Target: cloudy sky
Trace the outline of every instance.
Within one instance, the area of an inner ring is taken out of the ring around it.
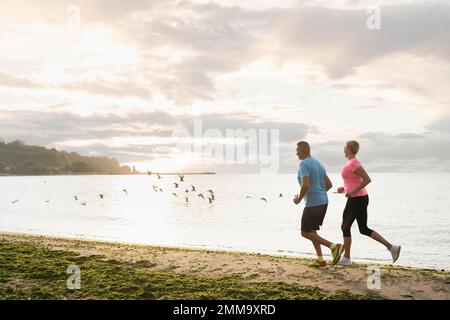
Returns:
[[[296,170],[295,142],[303,138],[311,142],[314,154],[332,171],[338,170],[345,161],[342,152],[344,140],[358,139],[362,146],[360,156],[372,171],[450,171],[450,6],[446,0],[399,1],[317,0],[304,1],[282,0],[69,0],[1,0],[0,6],[0,138],[6,141],[21,139],[28,143],[48,146],[89,155],[115,156],[123,163],[136,165],[138,169],[163,170],[203,170],[225,172],[256,172],[259,165],[214,162],[205,148],[189,156],[178,148],[182,138],[173,134],[182,127],[193,133],[194,121],[201,122],[204,130],[212,129],[224,136],[214,140],[198,136],[197,143],[246,144],[245,140],[227,138],[226,130],[240,129],[253,131],[279,130],[279,139],[268,139],[270,148],[276,145],[280,159],[279,172]]]

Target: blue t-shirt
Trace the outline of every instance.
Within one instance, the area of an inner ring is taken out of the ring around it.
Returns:
[[[300,162],[298,175],[297,179],[300,185],[302,185],[302,177],[306,176],[310,177],[310,186],[308,191],[305,196],[306,207],[310,207],[323,205],[328,203],[328,200],[325,183],[326,171],[323,165],[316,159],[312,157],[309,157]]]

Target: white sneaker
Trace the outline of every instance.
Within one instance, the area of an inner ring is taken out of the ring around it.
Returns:
[[[338,265],[345,266],[351,266],[352,264],[352,263],[351,259],[347,258],[344,256],[343,255],[338,263]]]
[[[395,263],[398,259],[400,254],[401,248],[401,246],[396,246],[392,245],[390,250],[389,250],[392,256],[393,263]]]

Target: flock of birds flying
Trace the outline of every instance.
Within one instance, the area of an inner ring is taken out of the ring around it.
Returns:
[[[196,196],[205,200],[207,199],[211,205],[215,201],[215,197],[214,190],[210,189],[203,193],[198,191],[197,190],[196,186],[190,184],[190,188],[184,190],[184,195],[181,191],[181,193],[172,192],[172,196],[177,197],[184,196],[185,202],[188,203],[190,202],[190,196],[196,195]],[[181,185],[185,178],[183,174],[178,174],[179,181],[173,183],[173,188],[179,190]],[[165,191],[157,185],[153,185],[153,191],[157,193],[162,193]],[[160,173],[155,173],[158,181],[163,178]],[[105,199],[105,194],[103,193],[98,194],[100,199]],[[267,198],[261,196],[260,201],[268,202]],[[122,191],[127,197],[128,193],[127,189],[122,189]],[[87,201],[80,202],[82,206],[87,206]],[[13,204],[19,203],[19,198],[11,202]],[[79,200],[78,196],[74,195],[73,197],[75,201]],[[282,199],[283,195],[281,192],[278,197]],[[153,173],[148,170],[148,175],[153,175]],[[254,198],[250,196],[244,197],[248,199]],[[44,201],[49,204],[50,200],[49,200]],[[48,181],[44,181],[45,184]]]
[[[200,192],[198,192],[196,186],[190,184],[190,188],[186,189],[185,190],[184,195],[183,195],[186,203],[190,203],[190,199],[189,196],[195,194],[197,191],[197,197],[204,199],[206,199],[204,194]],[[210,189],[205,193],[210,204],[212,204],[215,199],[214,191]],[[182,181],[183,183],[185,178],[183,174],[179,174],[178,177],[179,177],[179,181],[177,182],[173,182],[173,188],[176,189],[180,189],[180,185]],[[156,185],[153,185],[153,191],[157,193],[159,192],[163,192],[162,188]],[[179,194],[175,192],[171,192],[173,196],[178,198]],[[158,180],[162,179],[161,175],[158,173],[156,173],[157,177]],[[149,175],[152,175],[152,172],[148,172]]]

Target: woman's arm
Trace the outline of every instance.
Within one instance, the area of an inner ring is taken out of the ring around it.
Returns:
[[[355,170],[355,174],[362,178],[363,179],[359,185],[353,190],[347,194],[347,195],[351,197],[355,196],[355,195],[369,184],[372,180],[364,169],[363,167],[359,167],[359,168]]]

